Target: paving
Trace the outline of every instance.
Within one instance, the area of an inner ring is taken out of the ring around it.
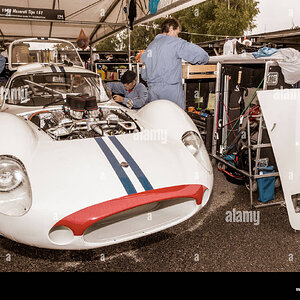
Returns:
[[[0,238],[0,271],[5,272],[123,272],[300,272],[300,233],[293,230],[289,223],[287,212],[284,206],[278,205],[251,211],[249,193],[244,186],[230,184],[221,173],[215,169],[214,173],[215,179],[213,194],[209,203],[203,210],[185,222],[167,230],[128,242],[92,250],[78,251],[68,251],[48,250],[22,245],[4,238]],[[280,188],[276,193],[276,201],[284,200]],[[245,214],[241,220],[241,212],[251,212],[251,219]]]

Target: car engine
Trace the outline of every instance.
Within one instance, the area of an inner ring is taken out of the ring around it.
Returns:
[[[52,138],[56,140],[67,140],[91,138],[106,136],[127,134],[141,131],[134,120],[122,110],[103,107],[98,108],[96,97],[80,96],[68,96],[65,105],[59,108],[53,108],[36,112],[25,116],[25,118],[32,122],[48,134]]]

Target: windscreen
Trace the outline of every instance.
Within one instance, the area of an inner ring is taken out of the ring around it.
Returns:
[[[95,96],[98,102],[104,102],[109,100],[106,89],[101,80],[100,77],[95,74],[83,73],[72,73],[66,72],[64,73],[38,73],[19,76],[13,79],[8,89],[4,94],[5,100],[7,104],[11,104],[25,106],[41,106],[53,104],[63,104],[67,95],[84,95]]]
[[[82,66],[82,62],[78,53],[72,43],[64,41],[52,40],[36,40],[30,41],[20,40],[13,43],[10,51],[11,67],[16,68],[20,66],[35,63],[61,63],[70,62],[77,66]]]

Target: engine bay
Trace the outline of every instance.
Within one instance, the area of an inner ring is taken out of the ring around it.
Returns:
[[[57,108],[52,108],[48,110],[41,110],[37,112],[24,115],[26,119],[32,122],[41,129],[46,132],[49,136],[55,140],[69,140],[91,138],[134,133],[140,131],[139,127],[133,119],[125,112],[121,109],[117,108],[102,107],[98,107],[96,97],[82,96],[68,96],[64,105]]]

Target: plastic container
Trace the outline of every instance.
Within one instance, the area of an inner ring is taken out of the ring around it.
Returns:
[[[223,55],[232,55],[234,54],[234,50],[232,40],[230,39],[228,39],[224,45],[223,50]]]

